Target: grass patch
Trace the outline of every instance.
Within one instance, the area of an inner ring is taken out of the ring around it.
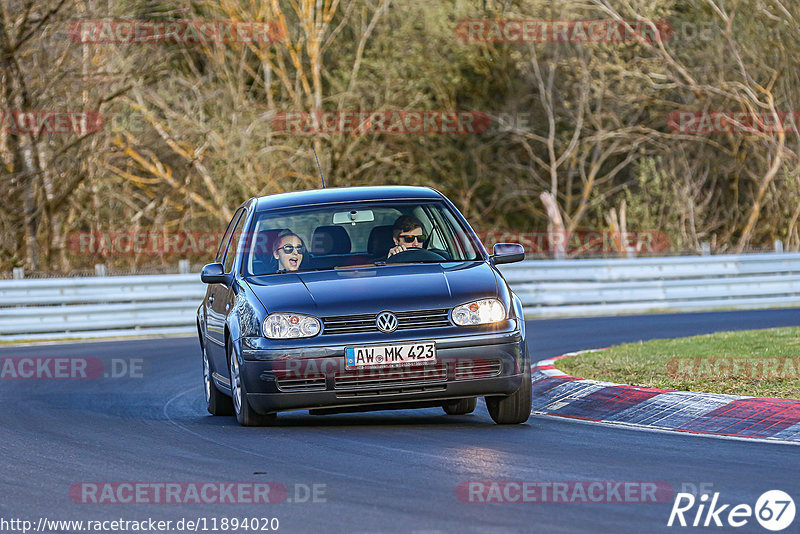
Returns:
[[[800,327],[717,333],[692,337],[625,344],[605,350],[562,359],[556,362],[556,367],[570,375],[590,379],[648,387],[763,397],[800,398]]]

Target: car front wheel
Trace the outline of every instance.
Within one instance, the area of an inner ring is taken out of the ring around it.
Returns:
[[[277,414],[272,414],[264,415],[256,413],[249,404],[247,400],[247,393],[245,384],[241,376],[241,368],[237,357],[228,346],[228,357],[230,364],[230,372],[231,388],[234,412],[237,420],[242,426],[266,426],[274,424],[277,419]]]
[[[472,398],[460,399],[455,401],[451,401],[443,404],[442,407],[446,414],[451,415],[465,415],[471,413],[475,410],[477,403],[477,398],[473,397]]]
[[[530,363],[526,360],[523,381],[519,389],[511,395],[503,397],[489,396],[485,397],[487,408],[492,419],[498,424],[518,424],[526,422],[530,416],[532,400],[532,387]]]

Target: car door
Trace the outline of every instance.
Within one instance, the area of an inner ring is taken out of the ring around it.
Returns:
[[[234,297],[232,287],[228,287],[218,283],[213,301],[210,306],[210,311],[215,316],[216,330],[214,334],[216,338],[214,354],[210,356],[213,358],[216,372],[221,375],[228,377],[227,362],[227,357],[224,344],[224,328],[227,317],[231,310]],[[239,218],[236,223],[226,248],[222,262],[225,274],[232,275],[237,264],[235,260],[239,250],[248,217],[247,209],[243,209]],[[236,276],[230,276],[232,281]]]
[[[211,361],[215,371],[221,375],[227,376],[226,363],[220,368],[217,362],[224,361],[224,327],[225,323],[224,302],[227,295],[227,288],[221,284],[210,284],[204,304],[206,321],[206,344],[208,357]],[[233,216],[220,243],[215,262],[223,263],[233,233],[245,209],[240,208]]]

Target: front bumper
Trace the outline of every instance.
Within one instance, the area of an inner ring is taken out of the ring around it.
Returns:
[[[381,408],[427,406],[453,399],[476,396],[512,394],[522,383],[524,366],[529,365],[524,340],[518,329],[510,332],[497,332],[436,338],[437,364],[404,368],[385,368],[378,370],[346,370],[344,362],[344,345],[317,345],[296,350],[247,348],[248,343],[242,343],[241,376],[248,394],[246,399],[257,413],[265,413],[292,410],[370,407]],[[428,341],[432,338],[420,338],[415,341]]]

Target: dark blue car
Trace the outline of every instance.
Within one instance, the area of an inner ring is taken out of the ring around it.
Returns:
[[[211,415],[233,415],[245,426],[274,424],[280,411],[308,410],[313,414],[441,406],[447,414],[463,415],[475,410],[477,396],[484,396],[491,418],[498,423],[523,423],[529,418],[531,403],[530,358],[526,347],[522,304],[495,266],[524,259],[523,248],[517,244],[497,244],[489,256],[463,216],[447,198],[431,188],[386,186],[325,189],[272,195],[248,200],[237,210],[224,235],[214,262],[203,267],[201,278],[209,287],[198,312],[197,325],[202,350],[206,401]]]

